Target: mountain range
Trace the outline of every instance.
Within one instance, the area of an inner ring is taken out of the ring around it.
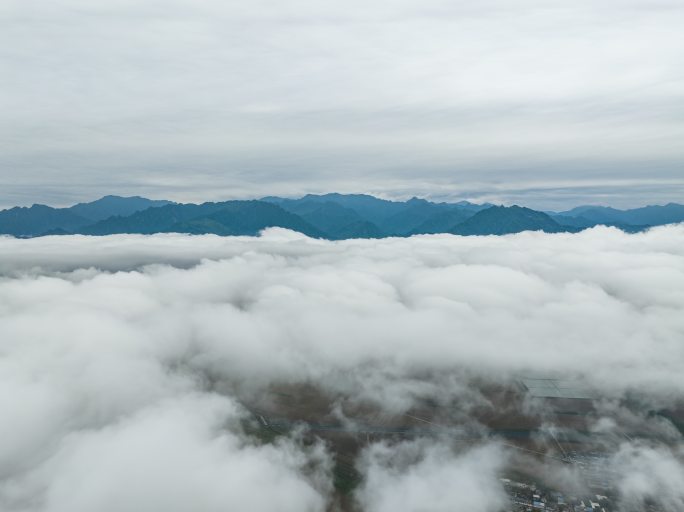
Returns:
[[[335,240],[354,238],[374,238],[423,234],[449,233],[463,235],[501,235],[525,231],[574,232],[598,225],[614,226],[629,232],[635,232],[659,225],[684,222],[684,205],[673,203],[623,210],[602,206],[581,206],[562,212],[544,212],[523,207],[472,203],[465,201],[450,203],[414,198],[407,201],[391,201],[364,194],[331,194],[318,195],[310,194],[297,199],[268,196],[258,200],[237,200],[196,204],[109,195],[89,203],[80,203],[67,208],[56,208],[39,204],[28,207],[15,207],[0,211],[0,234],[22,237],[67,234],[103,235],[122,233],[147,234],[173,232],[196,234],[239,235],[255,235],[266,227],[281,227],[297,231],[311,237]]]

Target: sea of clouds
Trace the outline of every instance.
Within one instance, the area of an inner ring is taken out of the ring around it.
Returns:
[[[306,442],[297,434],[261,445],[244,432],[245,402],[276,384],[305,384],[374,404],[392,414],[407,410],[417,398],[437,394],[475,400],[471,381],[509,383],[522,374],[535,373],[579,380],[614,405],[629,395],[661,407],[674,407],[684,395],[684,224],[629,235],[613,228],[596,228],[576,234],[525,233],[500,237],[427,236],[377,240],[321,241],[280,229],[268,229],[259,237],[185,236],[180,234],[46,237],[26,240],[0,236],[0,454],[0,508],[3,512],[184,511],[320,511],[332,509],[332,455],[324,442]],[[395,444],[371,443],[356,463],[364,478],[353,499],[360,510],[498,511],[507,503],[499,478],[511,454],[495,441],[455,451],[442,439],[418,439]],[[671,447],[626,442],[611,459],[625,507],[638,507],[649,497],[671,511],[684,509],[684,474],[682,442],[673,431]],[[610,429],[612,420],[604,420],[595,428]]]

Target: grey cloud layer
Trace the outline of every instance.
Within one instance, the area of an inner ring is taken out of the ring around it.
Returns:
[[[237,421],[240,415],[231,401],[217,397],[189,394],[151,404],[139,411],[129,410],[124,418],[78,425],[83,418],[83,411],[75,411],[69,430],[58,433],[55,418],[41,418],[48,423],[42,427],[53,429],[52,444],[44,447],[34,446],[11,466],[3,455],[2,464],[5,478],[0,485],[0,505],[4,511],[86,512],[95,510],[104,512],[124,510],[180,512],[189,510],[216,511],[228,508],[261,511],[276,509],[293,512],[324,510],[330,483],[322,480],[320,487],[306,475],[305,466],[320,462],[322,476],[330,460],[321,447],[307,450],[291,441],[282,441],[276,445],[258,446],[249,444],[237,431],[226,426],[227,421]],[[19,436],[36,442],[32,426],[20,424],[23,430],[7,433],[10,441]],[[104,392],[97,398],[107,402],[113,397]],[[31,395],[22,395],[30,404]]]
[[[674,457],[670,451],[641,445],[625,444],[614,456],[612,461],[613,469],[620,474],[620,482],[619,491],[624,498],[626,503],[641,503],[641,499],[647,498],[656,502],[660,501],[666,510],[681,510],[684,505],[684,467],[682,463],[682,446]],[[625,510],[640,510],[639,506],[632,506],[626,505]]]
[[[420,441],[402,443],[397,446],[390,446],[379,443],[372,446],[364,452],[360,466],[366,478],[359,492],[359,500],[369,512],[390,512],[398,510],[428,510],[434,512],[445,512],[453,510],[472,510],[480,512],[492,512],[504,509],[508,500],[498,479],[498,472],[502,470],[506,456],[498,446],[492,445],[476,448],[459,456],[453,453],[448,446],[431,442]]]
[[[10,0],[0,10],[0,64],[3,70],[0,175],[8,204],[43,199],[64,202],[101,193],[142,191],[182,201],[305,191],[375,191],[403,195],[405,189],[484,198],[507,182],[511,188],[498,194],[502,200],[515,199],[515,190],[529,187],[532,201],[548,205],[554,201],[534,193],[534,182],[551,188],[568,179],[596,179],[604,182],[588,193],[615,203],[681,198],[682,70],[684,9],[677,1],[539,2],[535,0],[467,2],[401,0],[374,2],[262,1],[146,2],[69,0],[26,2]],[[637,181],[634,187],[620,185],[625,178]],[[658,187],[644,197],[644,187]],[[662,182],[676,180],[675,190]]]
[[[670,226],[631,236],[614,229],[598,228],[575,235],[527,233],[512,237],[462,237],[442,236],[333,243],[307,239],[277,228],[260,238],[185,237],[180,235],[46,238],[30,240],[0,239],[0,271],[15,277],[2,283],[5,338],[64,334],[64,343],[87,336],[80,322],[64,323],[69,314],[81,318],[100,336],[99,323],[130,332],[131,350],[162,350],[156,355],[166,358],[185,357],[189,336],[198,353],[220,372],[286,379],[304,375],[316,376],[382,362],[386,372],[406,377],[425,371],[464,369],[477,372],[517,372],[537,368],[586,377],[595,385],[619,394],[631,388],[663,395],[684,391],[681,363],[684,359],[682,307],[684,303],[684,259],[682,226]],[[101,342],[115,349],[119,335],[105,334]],[[187,269],[155,265],[156,262],[191,267]],[[263,350],[281,356],[263,359]],[[41,315],[41,323],[31,322],[32,315]],[[94,269],[126,271],[103,274]]]
[[[12,412],[12,422],[0,422],[0,508],[13,512],[54,512],[131,509],[153,511],[238,509],[249,503],[248,510],[324,510],[330,493],[330,457],[323,447],[286,439],[273,446],[256,446],[241,433],[242,408],[236,402],[277,382],[304,382],[376,402],[389,411],[402,411],[416,397],[439,393],[466,397],[468,378],[505,382],[522,372],[537,371],[579,377],[609,398],[637,393],[664,407],[684,395],[684,314],[684,226],[678,224],[629,235],[615,229],[597,228],[577,234],[524,233],[505,237],[428,236],[399,239],[328,242],[273,228],[258,238],[171,235],[91,237],[0,238],[0,410]],[[357,496],[365,509],[380,512],[395,508],[398,491],[408,510],[448,479],[492,490],[476,510],[495,511],[501,499],[496,474],[508,457],[498,446],[484,446],[461,455],[427,442],[392,449],[370,445],[360,465],[367,482]],[[677,456],[656,448],[627,446],[616,457],[625,479],[624,495],[643,496],[658,488],[672,511],[682,504],[682,467]],[[448,508],[458,493],[441,503]]]

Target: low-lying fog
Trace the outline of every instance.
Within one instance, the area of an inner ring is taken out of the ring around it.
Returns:
[[[256,238],[176,235],[87,237],[0,238],[0,510],[8,512],[205,511],[322,511],[337,508],[332,473],[334,455],[327,440],[315,441],[302,430],[262,443],[244,430],[250,404],[275,386],[305,386],[347,401],[369,404],[386,414],[402,414],[424,398],[477,402],[481,385],[511,386],[522,376],[546,376],[580,383],[602,402],[602,411],[619,410],[627,400],[654,410],[680,407],[684,396],[684,224],[631,234],[599,227],[576,234],[525,233],[501,237],[461,237],[446,235],[380,240],[320,241],[275,228]],[[355,463],[362,480],[352,493],[352,507],[373,512],[404,510],[499,512],[508,502],[500,481],[514,453],[495,437],[457,449],[441,436],[399,441],[377,440],[366,444]],[[684,510],[684,450],[676,427],[662,424],[668,443],[629,439],[611,452],[610,460],[623,510],[638,509],[649,499],[665,510]],[[617,412],[609,418],[596,417],[595,431],[611,430],[628,412]],[[556,467],[556,480],[573,480],[572,470]]]

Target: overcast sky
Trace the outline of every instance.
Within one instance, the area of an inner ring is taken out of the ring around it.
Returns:
[[[466,198],[553,208],[588,202],[624,206],[684,200],[684,3],[680,0],[391,0],[283,0],[2,0],[0,12],[0,206],[41,202],[61,206],[111,193],[195,201],[332,191],[365,192],[390,197]]]

